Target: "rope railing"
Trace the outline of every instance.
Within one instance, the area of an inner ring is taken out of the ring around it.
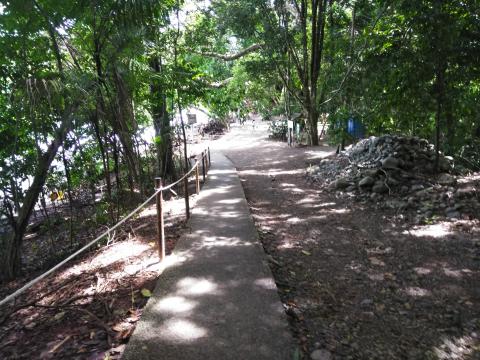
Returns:
[[[105,231],[90,242],[47,271],[33,279],[0,301],[1,306],[13,300],[37,283],[49,275],[86,250],[116,229],[142,209],[153,199],[156,198],[157,207],[158,237],[159,256],[161,261],[165,259],[165,243],[163,213],[163,192],[170,189],[174,186],[178,185],[181,181],[184,181],[185,189],[184,194],[186,201],[186,208],[187,220],[190,216],[190,212],[188,204],[188,178],[194,170],[196,173],[196,191],[198,195],[200,189],[199,180],[199,171],[200,161],[198,158],[195,163],[188,172],[175,182],[164,187],[161,178],[155,178],[156,188],[154,193],[146,200],[136,208],[114,225]],[[208,148],[201,153],[203,177],[203,181],[205,181],[205,174],[210,166],[210,149]]]

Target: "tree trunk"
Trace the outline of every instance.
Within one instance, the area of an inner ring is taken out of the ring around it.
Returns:
[[[314,106],[313,105],[308,114],[308,118],[309,130],[308,132],[309,136],[309,144],[313,146],[315,146],[319,145],[318,132],[318,126],[317,128],[318,120],[318,113]]]
[[[150,88],[151,95],[153,99],[152,104],[152,113],[156,139],[155,143],[156,151],[156,169],[157,175],[163,178],[174,177],[175,173],[174,168],[172,139],[170,121],[167,109],[167,101],[165,93],[160,85],[153,79]],[[161,72],[161,58],[155,57],[150,60],[150,66],[155,73],[160,74]]]
[[[19,274],[21,267],[21,249],[24,235],[26,231],[31,214],[41,192],[46,180],[50,166],[56,155],[60,146],[63,144],[67,134],[72,128],[72,114],[76,107],[70,107],[65,110],[61,120],[61,124],[53,140],[48,147],[46,151],[39,157],[32,183],[27,191],[17,218],[11,230],[6,237],[6,246],[5,257],[0,266],[2,269],[1,274],[8,279],[12,279]]]
[[[72,191],[71,178],[69,166],[65,155],[65,145],[64,145],[62,150],[62,157],[67,183],[67,193],[69,205],[69,211],[70,215],[69,224],[69,233],[70,247],[72,247],[73,243],[73,202]]]

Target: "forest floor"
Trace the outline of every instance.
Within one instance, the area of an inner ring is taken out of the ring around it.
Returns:
[[[154,202],[111,234],[108,242],[95,246],[37,284],[19,297],[16,303],[2,306],[0,310],[0,359],[48,359],[57,358],[80,359],[119,359],[132,332],[163,268],[158,259],[157,242],[157,223],[156,208]],[[26,259],[25,275],[0,287],[0,298],[4,297],[53,265],[42,261],[52,255],[48,250],[48,234],[32,232],[25,238]],[[185,228],[185,209],[183,197],[169,199],[165,203],[165,230],[167,255],[171,252]],[[106,228],[100,227],[96,229],[84,229],[76,235],[84,237],[83,243],[90,241]],[[194,194],[189,201],[193,207],[197,198]],[[56,248],[69,246],[59,242]]]
[[[400,219],[395,211],[379,210],[372,204],[339,197],[318,185],[312,185],[305,176],[305,168],[327,156],[332,156],[333,149],[326,146],[314,147],[288,147],[286,143],[269,140],[264,124],[254,129],[250,126],[235,129],[223,139],[223,152],[234,162],[242,181],[247,199],[295,336],[306,359],[480,359],[480,229],[478,220],[437,221],[421,226]]]

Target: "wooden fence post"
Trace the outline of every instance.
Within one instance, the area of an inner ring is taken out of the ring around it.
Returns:
[[[162,262],[165,257],[165,240],[164,227],[163,204],[163,191],[161,190],[156,196],[157,218],[157,233],[158,247],[159,257]],[[155,180],[155,186],[157,190],[163,186],[162,178],[158,177]]]
[[[205,152],[202,152],[202,169],[203,179],[203,183],[205,183],[206,174],[205,163]]]
[[[208,146],[207,150],[208,148],[208,155],[209,167],[210,169],[211,162],[210,149]]]
[[[190,217],[190,213],[189,200],[188,181],[188,176],[185,176],[184,181],[184,193],[185,199],[186,215],[187,221]]]
[[[196,183],[196,194],[198,195],[200,193],[200,189],[199,172],[199,162],[197,162],[196,165],[195,175]]]

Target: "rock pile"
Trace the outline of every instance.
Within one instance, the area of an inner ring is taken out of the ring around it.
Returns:
[[[454,169],[453,159],[440,154],[439,163],[439,174],[435,174],[435,148],[426,140],[415,137],[407,137],[386,135],[379,137],[372,137],[360,141],[343,152],[336,156],[324,159],[317,165],[310,167],[307,171],[308,177],[314,181],[326,185],[328,189],[345,194],[355,195],[361,199],[368,199],[376,201],[387,207],[395,208],[399,210],[414,209],[418,213],[417,222],[421,222],[435,215],[440,215],[452,218],[477,217],[479,205],[477,195],[476,186],[470,187],[457,184],[457,178],[452,174]]]
[[[226,124],[218,120],[213,120],[203,127],[202,131],[202,135],[223,135],[227,127]]]

